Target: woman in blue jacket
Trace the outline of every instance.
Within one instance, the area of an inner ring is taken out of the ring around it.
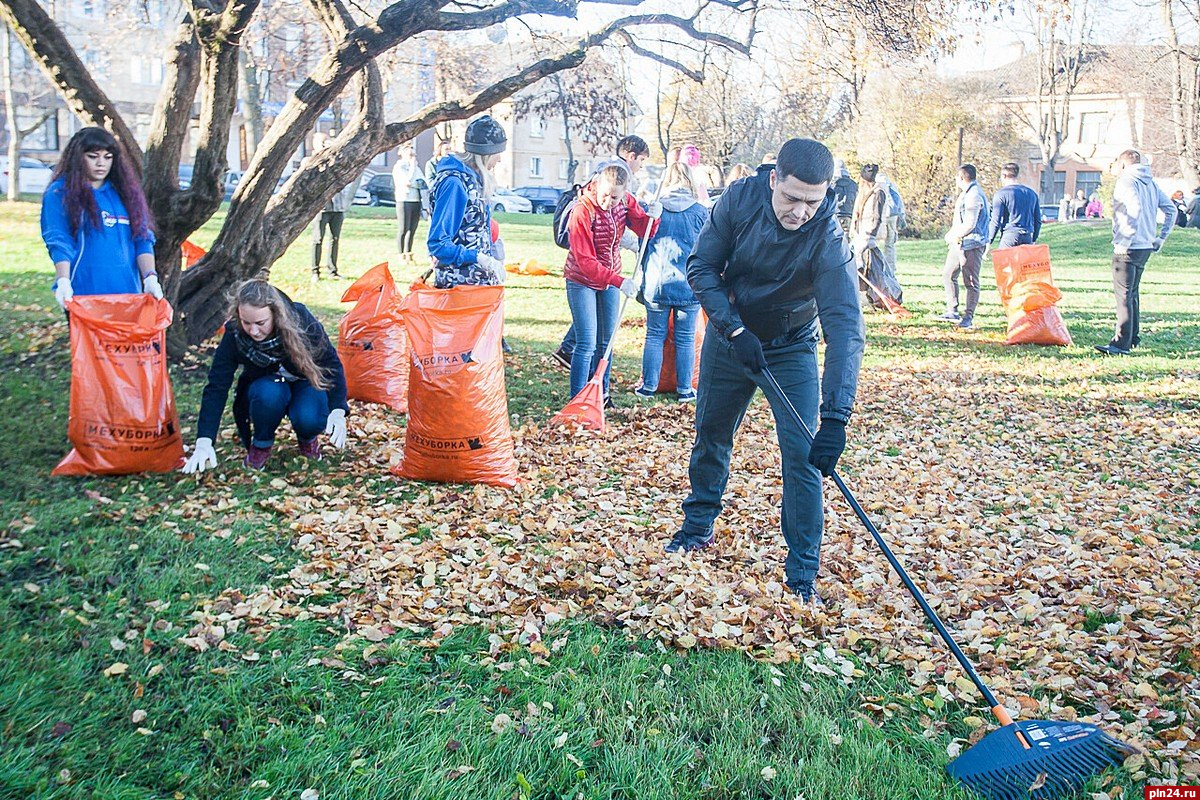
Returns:
[[[708,208],[701,204],[693,171],[685,162],[675,161],[664,173],[660,199],[662,214],[658,228],[647,245],[640,297],[647,309],[646,337],[643,353],[642,384],[634,393],[642,397],[653,397],[659,384],[663,352],[669,321],[673,316],[677,397],[680,402],[695,402],[696,393],[693,387],[693,369],[695,358],[695,331],[700,305],[686,278],[686,261],[709,214]]]
[[[159,300],[164,296],[155,269],[153,223],[135,168],[127,161],[113,136],[100,127],[85,127],[69,140],[43,197],[41,216],[42,235],[57,274],[53,289],[56,301],[63,307],[75,294],[86,295],[147,293]]]
[[[437,162],[431,193],[432,211],[427,243],[429,253],[434,258],[433,285],[437,288],[451,288],[458,285],[496,285],[503,283],[504,265],[493,251],[490,201],[495,182],[491,173],[507,143],[507,136],[502,127],[486,114],[474,120],[467,126],[463,156],[448,155]]]
[[[250,280],[240,285],[224,334],[215,352],[200,406],[195,449],[182,471],[192,474],[217,465],[213,445],[236,371],[241,368],[232,409],[239,436],[247,451],[245,465],[262,470],[270,457],[277,429],[284,416],[289,416],[303,456],[320,460],[319,433],[327,433],[333,446],[341,449],[346,441],[347,388],[342,364],[322,325],[303,304],[297,303],[263,280]]]

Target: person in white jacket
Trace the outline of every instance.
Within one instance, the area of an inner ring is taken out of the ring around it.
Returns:
[[[1113,338],[1106,345],[1096,345],[1095,349],[1104,355],[1129,355],[1131,350],[1140,345],[1140,282],[1150,255],[1160,250],[1175,224],[1176,210],[1169,197],[1154,181],[1149,165],[1143,163],[1140,151],[1129,149],[1120,154],[1115,165],[1118,175],[1113,198],[1113,288],[1116,304],[1116,325]],[[1162,223],[1157,222],[1160,212],[1163,217]]]

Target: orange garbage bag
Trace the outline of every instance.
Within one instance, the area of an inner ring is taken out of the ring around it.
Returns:
[[[1062,292],[1053,284],[1049,249],[1047,245],[1032,244],[991,251],[997,286],[1008,321],[1006,344],[1029,344],[1068,346],[1073,343],[1061,314],[1055,305],[1062,297]]]
[[[677,379],[676,373],[674,335],[674,314],[668,318],[667,334],[663,346],[663,357],[659,383],[656,389],[656,393],[675,392]],[[693,312],[699,314],[696,324],[694,337],[695,357],[692,376],[692,388],[698,388],[700,359],[707,319],[706,314],[697,307]]]
[[[75,296],[69,303],[72,370],[68,434],[74,449],[54,468],[52,475],[124,474],[173,471],[183,465],[183,448],[176,408],[167,370],[165,332],[174,315],[168,302],[143,294]]]
[[[201,259],[207,252],[205,249],[196,245],[189,240],[185,240],[181,247],[183,262],[183,268],[186,269],[191,267]]]
[[[408,343],[403,320],[402,299],[386,262],[374,266],[346,290],[340,301],[357,303],[340,322],[337,350],[344,369],[349,399],[386,405],[401,413],[407,413],[409,369]]]
[[[404,318],[410,345],[408,420],[403,460],[394,471],[403,478],[426,481],[480,483],[509,487],[516,485],[517,472],[509,417],[501,340],[503,325],[503,286],[459,286],[449,289],[435,289],[416,283],[403,302]]]

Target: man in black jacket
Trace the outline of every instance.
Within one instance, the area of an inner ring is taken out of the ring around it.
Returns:
[[[781,148],[775,167],[733,185],[719,198],[687,263],[688,278],[710,320],[702,351],[696,418],[696,436],[689,467],[691,493],[683,503],[684,522],[666,550],[694,550],[710,545],[728,475],[733,438],[757,387],[762,389],[774,412],[783,461],[782,529],[789,551],[784,570],[788,587],[806,602],[813,601],[823,524],[821,475],[830,476],[845,445],[845,427],[851,415],[865,339],[853,259],[836,217],[836,198],[830,187],[835,165],[827,147],[811,139],[792,139]],[[767,366],[816,436],[811,447],[779,397],[761,373]],[[826,343],[823,380],[817,367],[818,318]]]

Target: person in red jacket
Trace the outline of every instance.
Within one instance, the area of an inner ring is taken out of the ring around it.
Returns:
[[[620,241],[627,227],[642,238],[651,232],[653,223],[661,214],[662,206],[654,202],[644,212],[628,189],[631,177],[628,167],[621,161],[614,160],[600,165],[572,210],[568,221],[569,249],[564,270],[568,303],[576,336],[576,345],[571,357],[570,380],[571,398],[579,393],[592,375],[619,321],[620,292],[631,298],[638,291],[635,281],[621,275]],[[603,380],[606,405],[611,405],[608,396],[608,370]]]

